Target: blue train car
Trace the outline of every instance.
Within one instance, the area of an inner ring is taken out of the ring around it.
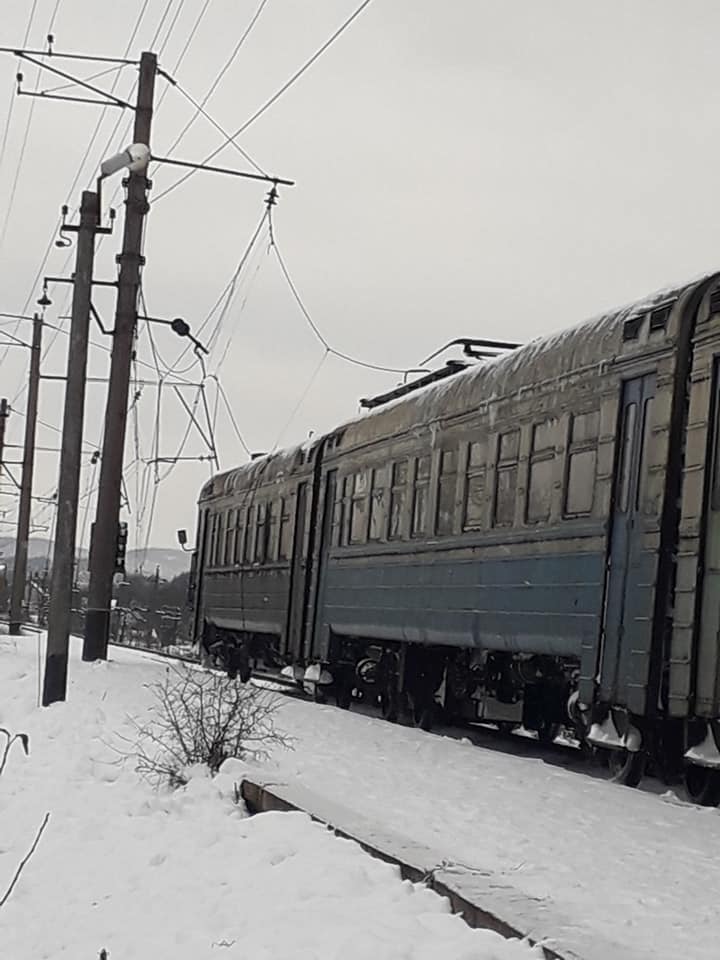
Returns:
[[[196,637],[222,631],[265,661],[289,666],[320,692],[333,692],[344,707],[357,695],[377,701],[390,720],[405,709],[424,727],[438,714],[526,727],[551,740],[560,724],[571,722],[582,738],[609,751],[618,778],[636,784],[649,757],[670,778],[687,771],[690,794],[706,803],[720,790],[716,725],[720,709],[720,670],[717,638],[720,621],[720,500],[715,491],[718,410],[716,357],[720,350],[720,286],[714,274],[659,293],[390,401],[318,439],[311,446],[264,458],[211,481],[201,494],[197,570]],[[243,549],[229,531],[243,527]]]

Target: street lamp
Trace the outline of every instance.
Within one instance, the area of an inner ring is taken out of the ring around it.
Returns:
[[[100,167],[100,179],[104,179],[120,170],[125,169],[132,173],[139,172],[147,166],[150,158],[150,150],[147,145],[140,143],[134,143],[119,153],[103,161]]]
[[[124,150],[103,161],[100,166],[100,173],[96,182],[96,191],[98,198],[98,217],[100,217],[102,208],[101,197],[101,188],[103,180],[124,169],[131,173],[139,173],[147,167],[150,159],[150,149],[145,143],[133,143]]]

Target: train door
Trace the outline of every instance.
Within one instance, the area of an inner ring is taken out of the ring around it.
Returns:
[[[325,590],[327,573],[327,562],[332,539],[333,517],[335,509],[337,481],[337,470],[330,470],[325,476],[322,519],[319,545],[318,543],[315,598],[312,628],[309,632],[308,645],[312,648],[307,651],[307,657],[325,659],[327,656],[327,642],[329,638],[321,635],[321,616],[324,605]]]
[[[695,710],[701,716],[716,716],[720,702],[720,672],[719,668],[720,648],[719,640],[720,636],[720,362],[715,362],[709,431],[711,442],[708,455],[709,476],[706,495],[702,585],[699,632],[696,659],[695,684]]]
[[[639,714],[644,713],[651,642],[655,575],[652,566],[655,561],[653,553],[645,550],[642,511],[642,493],[647,471],[647,456],[651,426],[652,403],[655,392],[655,375],[651,374],[626,381],[623,389],[608,566],[604,632],[600,668],[600,693],[602,701],[625,706]]]
[[[198,533],[196,550],[193,554],[193,569],[191,569],[191,588],[193,592],[192,600],[194,613],[193,624],[193,642],[200,642],[203,628],[202,618],[203,608],[203,588],[205,569],[207,565],[208,542],[210,529],[209,510],[205,509],[199,513],[198,522]]]
[[[295,519],[290,576],[290,596],[286,642],[286,652],[292,654],[294,660],[299,660],[302,654],[302,639],[304,631],[307,592],[306,585],[306,569],[305,550],[307,515],[307,482],[300,482],[297,489]]]

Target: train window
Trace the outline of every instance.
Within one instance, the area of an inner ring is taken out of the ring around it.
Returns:
[[[227,512],[225,535],[224,560],[224,565],[229,566],[233,563],[234,551],[235,525],[235,520],[236,510],[232,509]]]
[[[629,403],[625,409],[623,424],[621,458],[620,464],[617,509],[621,512],[627,512],[630,500],[630,491],[632,471],[632,455],[637,413],[637,403]]]
[[[243,522],[244,510],[239,508],[236,511],[236,524],[234,546],[234,563],[239,565],[242,561],[243,555],[243,541],[244,529]]]
[[[388,471],[387,467],[373,469],[370,503],[370,518],[368,539],[372,541],[378,541],[382,539],[387,523],[387,517],[385,495],[388,478]]]
[[[210,566],[214,566],[216,558],[217,530],[218,518],[218,514],[213,514],[210,519],[210,537],[208,555],[208,562]]]
[[[392,482],[390,500],[388,539],[395,540],[402,538],[402,520],[404,512],[406,499],[408,471],[407,461],[398,461],[392,465]]]
[[[276,561],[278,548],[278,532],[279,534],[278,524],[280,501],[274,500],[269,504],[268,519],[267,544],[267,550],[266,561],[271,562]]]
[[[261,503],[257,505],[255,513],[255,522],[256,532],[253,558],[255,563],[264,563],[267,555],[268,508],[266,503]]]
[[[517,461],[519,452],[519,429],[500,435],[499,442],[499,462],[511,460]]]
[[[413,536],[420,536],[427,533],[427,519],[428,493],[430,474],[430,456],[417,457],[415,464],[413,499],[413,511],[411,532]]]
[[[217,528],[215,542],[215,555],[214,560],[215,566],[221,566],[223,561],[224,551],[225,516],[225,515],[221,513],[216,515],[217,517]]]
[[[597,454],[597,442],[599,430],[599,410],[588,413],[575,415],[572,420],[567,468],[564,515],[568,517],[586,515],[592,512],[594,497]]]
[[[468,453],[468,466],[469,470],[475,468],[485,468],[486,462],[486,445],[484,441],[476,441],[469,444]]]
[[[474,530],[481,529],[484,523],[486,480],[486,446],[483,440],[469,443],[466,477],[463,525],[463,530]]]
[[[557,421],[553,419],[549,419],[533,427],[532,442],[530,458],[526,514],[527,523],[540,523],[549,520],[551,507]]]
[[[253,556],[253,545],[255,537],[255,524],[254,520],[255,514],[255,505],[250,505],[247,512],[246,531],[244,549],[244,559],[246,563],[252,562]]]
[[[367,540],[368,524],[368,472],[363,470],[355,474],[353,480],[352,496],[350,508],[351,515],[349,541],[351,543],[363,543]]]
[[[652,426],[652,407],[653,397],[648,397],[643,404],[642,437],[642,445],[640,451],[640,460],[638,478],[636,509],[641,510],[645,514],[651,514],[655,512],[652,502],[647,498],[648,486],[648,458]]]
[[[457,450],[446,450],[441,452],[438,485],[438,494],[436,516],[436,531],[439,536],[453,534],[454,528],[455,506],[457,478]]]
[[[511,526],[514,521],[517,484],[519,444],[519,430],[499,435],[498,444],[498,461],[496,471],[496,484],[494,514],[494,526]]]
[[[339,513],[338,545],[347,545],[350,541],[350,531],[351,509],[352,494],[354,485],[354,475],[346,475],[337,486],[338,494],[342,487],[342,493],[339,506],[340,508]]]
[[[290,508],[290,503],[288,498],[281,498],[280,505],[279,551],[278,556],[279,560],[286,560],[290,558],[292,535],[292,530]]]
[[[596,442],[599,432],[599,410],[587,413],[574,415],[572,422],[571,443]]]

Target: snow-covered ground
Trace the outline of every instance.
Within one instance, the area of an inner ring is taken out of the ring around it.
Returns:
[[[150,700],[145,684],[161,677],[166,665],[134,651],[112,650],[112,663],[80,664],[75,643],[68,704],[38,709],[38,638],[0,638],[0,725],[30,734],[30,757],[16,747],[0,780],[0,899],[48,810],[50,822],[7,903],[0,908],[0,956],[5,960],[90,960],[106,947],[111,960],[198,960],[221,957],[281,960],[530,960],[538,954],[524,943],[506,941],[491,932],[472,930],[449,912],[448,903],[425,888],[400,881],[396,869],[366,856],[353,842],[338,839],[303,814],[265,814],[250,818],[232,800],[233,786],[243,767],[231,760],[214,781],[198,774],[180,792],[156,792],[138,780],[131,763],[119,763],[111,746],[117,733],[128,732],[127,713],[143,714]],[[331,729],[360,739],[355,774],[373,769],[379,758],[365,755],[363,748],[389,734],[395,751],[399,732],[329,710],[315,711],[288,703],[279,725],[293,725],[299,752],[284,762],[312,780],[318,772],[324,784],[332,781]],[[351,781],[352,758],[345,757],[336,788]],[[376,809],[380,796],[368,782],[367,808]],[[432,782],[422,785],[426,805],[432,802]],[[395,818],[400,803],[395,795],[388,814]],[[437,741],[443,751],[456,748]]]
[[[492,874],[497,881],[525,895],[558,919],[554,934],[594,946],[608,942],[607,957],[670,958],[681,960],[715,960],[720,954],[720,811],[686,804],[669,791],[663,794],[633,790],[527,756],[520,757],[326,706],[290,700],[284,711],[285,726],[296,738],[294,753],[275,756],[274,779],[306,786],[387,829],[422,842],[446,858]]]

